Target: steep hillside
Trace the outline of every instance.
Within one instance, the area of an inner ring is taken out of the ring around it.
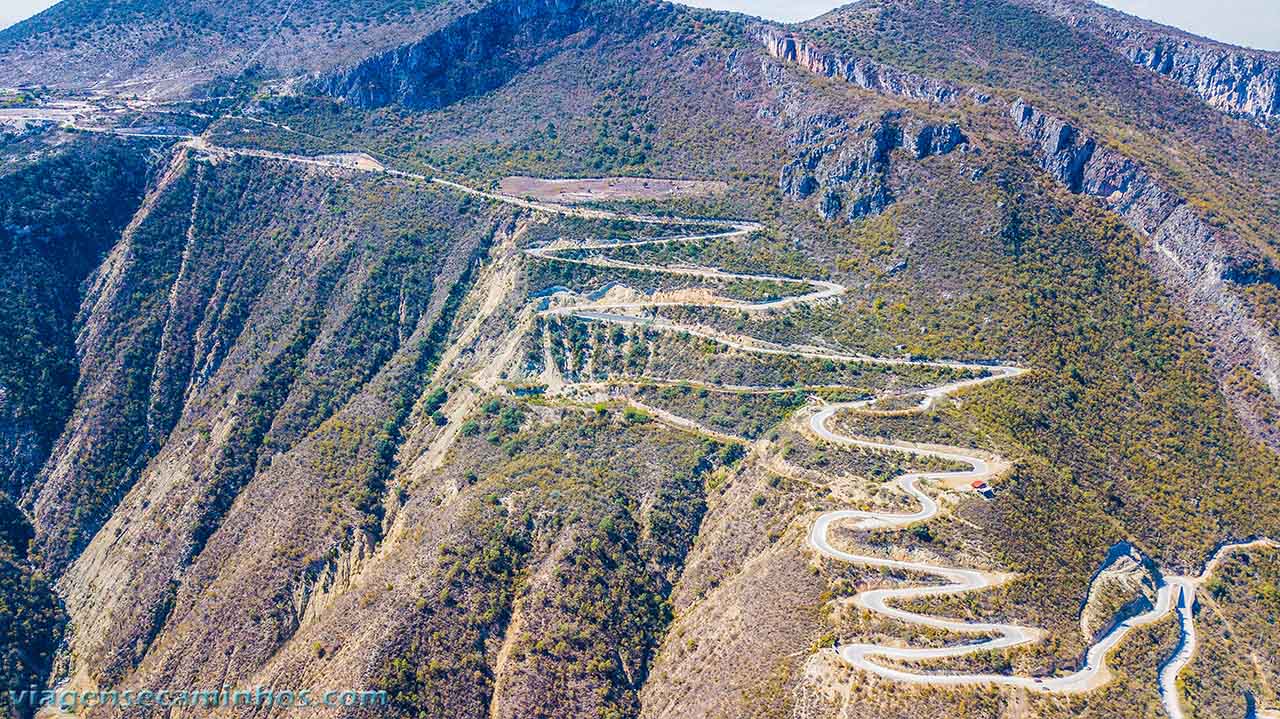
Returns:
[[[0,288],[0,409],[0,436],[3,440],[0,468],[6,496],[21,497],[34,483],[36,468],[40,467],[70,414],[77,371],[73,324],[80,299],[80,286],[104,258],[141,202],[150,169],[146,149],[106,140],[65,148],[31,163],[12,162],[0,179],[0,218],[0,251],[3,255],[4,278]]]
[[[56,650],[63,634],[66,616],[48,579],[32,567],[28,552],[32,531],[19,509],[6,498],[0,498],[0,609],[0,649],[0,671],[14,688],[40,686],[48,677]],[[32,706],[16,702],[7,692],[0,702],[6,716],[28,717],[33,715]]]
[[[1270,60],[1071,1],[866,0],[795,27],[646,0],[512,0],[422,5],[298,3],[218,7],[67,2],[0,36],[1,82],[50,84],[5,103],[22,131],[0,135],[5,340],[0,347],[0,516],[0,663],[17,677],[72,689],[261,687],[382,692],[383,705],[311,707],[318,716],[493,717],[1219,717],[1268,708],[1280,694],[1270,659],[1280,514],[1280,286],[1275,247],[1277,147],[1265,86]],[[1238,96],[1216,91],[1227,79],[1186,69],[1216,52],[1258,61]],[[96,709],[87,714],[286,714],[284,706]],[[128,97],[212,91],[235,84],[234,96],[193,105]],[[548,203],[528,178],[582,178]],[[1174,38],[1182,60],[1150,62],[1144,52]]]
[[[1091,30],[1136,64],[1173,80],[1199,95],[1207,104],[1221,111],[1272,125],[1280,118],[1280,54],[1239,48],[1209,40],[1171,27],[1145,21],[1082,0],[1050,0],[1040,3],[1042,7],[1070,23]]]
[[[816,45],[804,49],[810,65],[866,57],[946,78],[1008,104],[1015,123],[1038,154],[1039,162],[1071,191],[1103,198],[1137,231],[1151,239],[1148,261],[1182,299],[1201,333],[1214,337],[1215,369],[1220,385],[1253,433],[1276,446],[1275,404],[1280,398],[1280,328],[1275,312],[1280,285],[1274,234],[1265,229],[1275,223],[1280,205],[1268,176],[1280,163],[1272,132],[1228,117],[1213,108],[1220,105],[1133,63],[1109,41],[1094,41],[1098,18],[1108,18],[1114,32],[1121,20],[1101,10],[1070,14],[1057,5],[1043,13],[1035,3],[920,2],[861,3],[810,22],[800,35]],[[1250,64],[1263,69],[1275,58],[1254,52]]]
[[[210,85],[216,80],[274,78],[323,69],[342,59],[357,59],[379,49],[396,46],[433,29],[469,7],[468,1],[414,0],[403,2],[370,1],[338,4],[314,0],[272,0],[268,2],[213,2],[194,0],[184,2],[68,0],[0,32],[0,51],[7,59],[0,73],[0,86],[16,87],[46,85],[67,90],[89,90],[155,97],[181,97],[193,92],[218,95],[227,84]]]

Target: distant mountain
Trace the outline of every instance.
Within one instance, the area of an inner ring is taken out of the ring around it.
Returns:
[[[411,40],[472,9],[476,2],[427,0],[336,3],[312,0],[267,0],[263,2],[186,2],[67,0],[0,32],[0,49],[7,61],[0,81],[9,86],[42,85],[67,89],[90,88],[115,92],[169,95],[195,92],[215,79],[233,77],[245,71],[277,76],[320,70],[344,59],[354,59]]]

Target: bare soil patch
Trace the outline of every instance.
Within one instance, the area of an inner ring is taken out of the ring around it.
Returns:
[[[727,184],[719,181],[670,179],[634,177],[548,179],[523,176],[509,176],[500,181],[499,192],[520,197],[529,197],[541,201],[564,203],[616,200],[645,200],[714,195],[727,191]]]

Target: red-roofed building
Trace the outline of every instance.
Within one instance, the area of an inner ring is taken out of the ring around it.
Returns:
[[[974,480],[971,484],[972,489],[980,494],[985,498],[990,499],[994,497],[991,487],[984,480],[978,479],[980,480]]]

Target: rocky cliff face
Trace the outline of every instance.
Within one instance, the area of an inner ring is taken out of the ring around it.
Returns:
[[[336,552],[336,556],[323,562],[319,568],[308,571],[296,585],[293,592],[293,611],[296,623],[302,625],[318,621],[324,612],[333,607],[339,597],[356,585],[360,573],[375,551],[374,538],[364,531],[356,531],[350,545]]]
[[[969,141],[956,121],[930,124],[908,116],[904,110],[887,112],[874,121],[856,121],[839,114],[816,111],[800,98],[791,97],[780,67],[766,68],[765,77],[780,93],[779,109],[774,114],[779,125],[788,132],[788,146],[794,158],[781,169],[779,187],[785,197],[802,202],[816,196],[818,213],[826,220],[842,217],[851,220],[881,213],[895,201],[889,182],[892,152],[903,147],[918,160],[968,147]],[[814,74],[840,79],[886,96],[951,105],[966,95],[981,104],[990,98],[950,84],[860,58],[839,55],[822,49],[803,38],[775,28],[759,27],[750,32],[775,60],[795,64]]]
[[[1224,231],[1203,220],[1185,200],[1166,189],[1136,163],[1065,122],[1018,100],[1011,107],[1011,117],[1020,134],[1031,143],[1037,163],[1072,192],[1098,198],[1148,241],[1143,254],[1172,293],[1180,299],[1194,323],[1211,341],[1213,366],[1223,388],[1250,429],[1276,447],[1280,442],[1280,430],[1265,421],[1270,410],[1257,408],[1222,381],[1239,367],[1245,367],[1268,388],[1271,402],[1280,402],[1280,352],[1275,330],[1258,321],[1239,294],[1242,284],[1253,282],[1275,282],[1277,272],[1270,260]]]
[[[1131,17],[1080,0],[1030,0],[1033,4],[1070,23],[1101,36],[1132,62],[1179,83],[1203,99],[1208,105],[1226,113],[1272,124],[1280,120],[1280,55],[1225,45]]]
[[[754,31],[754,36],[774,58],[795,63],[819,75],[841,79],[865,89],[915,100],[943,103],[955,102],[965,93],[962,89],[949,83],[898,69],[864,58],[842,55],[822,49],[806,39],[776,28],[763,27]]]
[[[522,70],[537,63],[554,51],[556,42],[583,29],[590,14],[577,0],[501,0],[463,17],[416,42],[368,58],[334,72],[318,81],[318,90],[366,108],[397,104],[409,109],[426,110],[439,108],[467,96],[485,92],[500,86]]]
[[[826,219],[842,216],[850,220],[883,212],[894,200],[888,181],[893,150],[906,147],[916,159],[945,154],[968,145],[968,140],[956,123],[934,125],[904,121],[901,113],[886,113],[875,122],[852,127],[843,118],[827,114],[816,114],[800,118],[794,126],[790,145],[795,148],[795,158],[782,168],[779,186],[785,196],[802,201],[817,195],[818,212]]]
[[[818,195],[818,211],[827,220],[842,214],[851,219],[882,212],[892,201],[886,178],[889,168],[890,152],[901,143],[901,132],[886,118],[869,128],[847,128],[841,118],[818,115],[800,121],[794,141],[800,147],[794,160],[783,167],[780,178],[780,188],[785,195],[795,200],[803,200]]]
[[[1107,559],[1094,577],[1080,614],[1080,628],[1086,642],[1093,643],[1105,635],[1118,623],[1152,607],[1156,597],[1156,579],[1151,569],[1149,560],[1128,542],[1122,542],[1111,549]]]
[[[1134,63],[1166,76],[1193,91],[1213,107],[1222,111],[1266,121],[1280,120],[1280,58],[1262,53],[1252,53],[1236,48],[1226,48],[1184,39],[1132,35],[1121,40],[1125,53]]]

